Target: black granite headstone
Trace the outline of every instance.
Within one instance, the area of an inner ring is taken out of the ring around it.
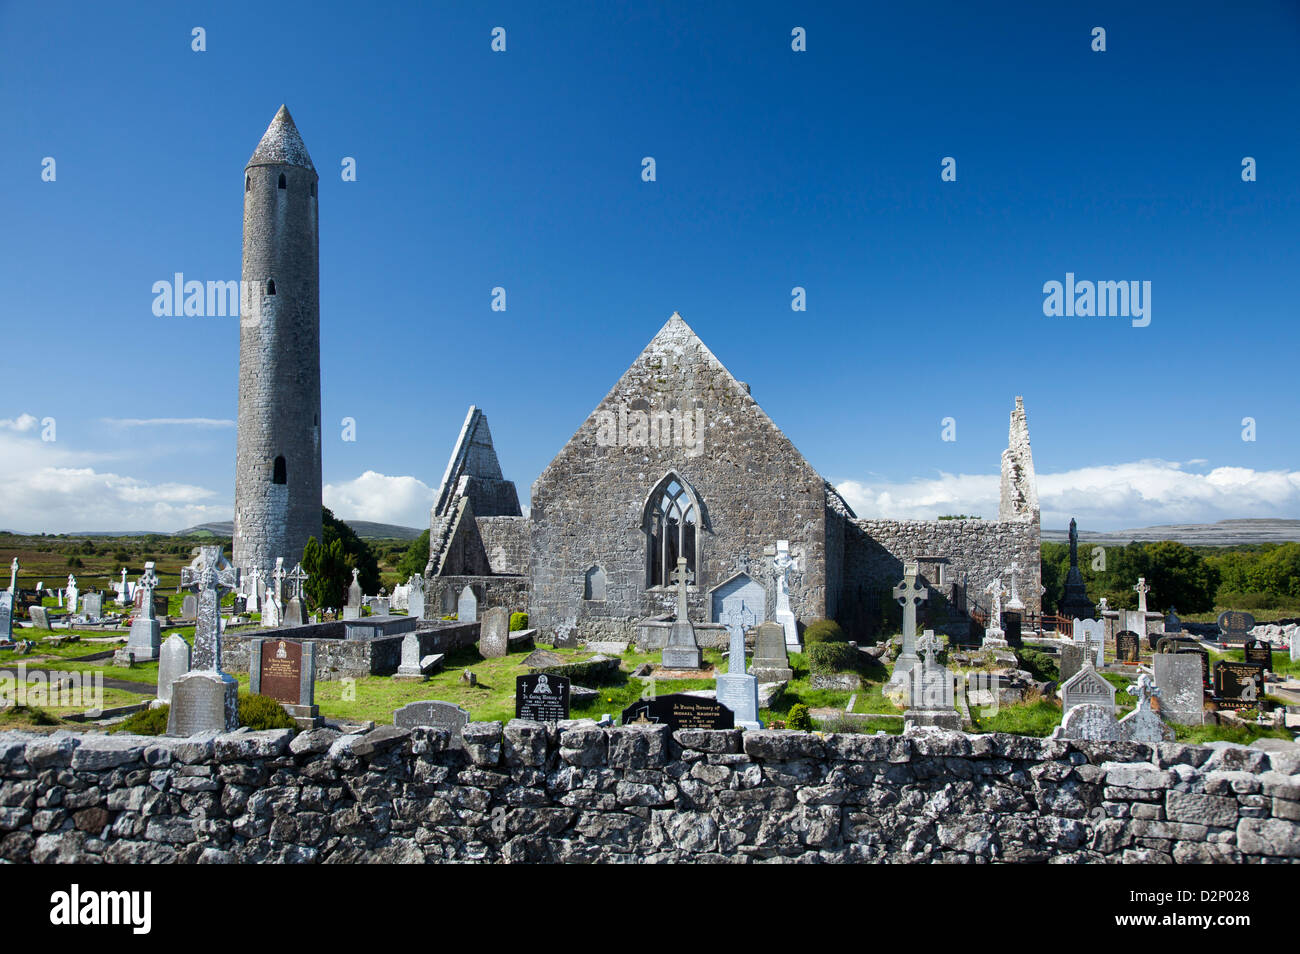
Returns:
[[[729,729],[735,727],[735,719],[733,711],[715,700],[681,694],[670,694],[650,700],[639,700],[624,710],[621,717],[622,725],[628,725],[642,723],[665,724],[674,729]]]
[[[1255,618],[1249,613],[1238,611],[1226,611],[1218,616],[1218,625],[1220,632],[1220,640],[1227,642],[1244,642],[1248,637],[1249,632],[1255,625]]]
[[[1244,659],[1246,663],[1260,665],[1271,672],[1273,668],[1272,649],[1271,644],[1268,640],[1249,639],[1244,645]]]
[[[542,673],[519,675],[516,680],[516,718],[542,722],[553,722],[568,719],[570,711],[570,679],[561,675]]]
[[[1257,665],[1224,661],[1220,660],[1214,667],[1214,689],[1215,701],[1220,708],[1233,709],[1246,709],[1258,707],[1264,695],[1264,667]]]
[[[1116,637],[1116,657],[1118,661],[1130,664],[1136,664],[1140,662],[1139,637],[1137,633],[1126,630],[1118,633]]]

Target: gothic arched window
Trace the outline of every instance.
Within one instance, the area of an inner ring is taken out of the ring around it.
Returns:
[[[251,176],[246,176],[246,192],[251,191]]]
[[[287,182],[285,174],[281,173],[278,179],[278,189],[283,190],[287,188]]]
[[[644,519],[644,527],[647,534],[647,585],[651,587],[673,585],[672,575],[679,557],[685,557],[687,568],[697,575],[699,508],[693,495],[676,475],[670,473],[648,499]]]
[[[287,472],[285,456],[281,455],[276,457],[273,468],[273,484],[283,485],[287,483]]]
[[[276,296],[275,282],[271,279],[267,279],[266,288],[265,292],[267,296]]]

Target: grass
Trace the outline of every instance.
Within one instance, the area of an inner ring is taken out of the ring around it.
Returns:
[[[0,711],[0,728],[7,729],[17,729],[33,727],[57,726],[63,724],[61,719],[43,707],[13,706]]]
[[[985,717],[980,716],[978,707],[971,706],[971,714],[976,730],[981,733],[996,732],[1010,733],[1038,737],[1047,737],[1060,723],[1063,716],[1062,710],[1052,701],[1041,699],[1033,702],[1009,706],[1001,706],[995,714]]]
[[[454,703],[469,711],[473,721],[507,721],[515,716],[515,678],[529,671],[523,664],[527,653],[515,653],[506,657],[483,660],[472,646],[449,653],[443,669],[424,682],[399,682],[387,677],[364,677],[353,680],[317,681],[315,698],[323,717],[391,724],[394,711],[409,702],[434,699]],[[657,662],[659,653],[638,653],[630,651],[621,656],[622,667],[619,679],[606,686],[587,685],[600,692],[594,702],[570,708],[572,718],[598,718],[606,712],[617,718],[621,712],[653,687],[656,695],[715,688],[713,679],[650,680],[630,676],[630,671],[644,662]],[[594,654],[584,650],[558,649],[553,651],[567,660],[577,661],[589,658]],[[704,650],[705,661],[722,672],[721,654],[714,650]],[[472,686],[460,680],[462,672],[472,671],[478,682]],[[237,676],[243,691],[247,691],[248,676]]]
[[[1174,725],[1177,741],[1199,744],[1217,741],[1221,741],[1247,745],[1260,738],[1275,738],[1290,741],[1292,734],[1284,729],[1250,725],[1225,724],[1196,726]]]
[[[819,731],[849,734],[873,734],[882,731],[890,735],[901,735],[904,728],[904,722],[901,718],[853,719],[841,715],[833,718],[814,720]]]

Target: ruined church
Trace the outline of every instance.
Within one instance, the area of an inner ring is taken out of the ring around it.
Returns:
[[[837,619],[853,638],[869,639],[891,619],[893,587],[902,579],[905,562],[917,562],[931,593],[930,625],[960,633],[989,601],[987,589],[996,578],[1009,590],[1013,573],[1027,613],[1039,613],[1039,510],[1025,412],[1019,397],[1011,416],[1009,446],[1003,454],[1000,509],[997,520],[888,521],[859,518],[679,315],[674,313],[532,485],[530,513],[523,516],[514,484],[503,475],[484,411],[471,406],[444,474],[431,515],[426,616],[455,613],[458,596],[468,585],[480,603],[529,611],[530,624],[549,634],[570,634],[581,639],[622,638],[653,647],[674,613],[673,571],[680,556],[687,560],[689,609],[707,645],[710,625],[737,608],[760,622],[775,617],[773,561],[778,541],[786,541],[795,564],[789,578],[790,606],[801,625],[823,618]]]
[[[913,561],[930,589],[927,624],[959,637],[990,603],[990,584],[1015,584],[1028,614],[1040,612],[1039,512],[1025,411],[1017,397],[1003,462],[998,520],[891,521],[859,518],[678,314],[674,313],[534,483],[529,514],[524,516],[515,486],[502,472],[484,412],[472,406],[452,452],[432,509],[424,612],[429,619],[457,612],[457,597],[468,587],[482,605],[526,611],[543,634],[578,639],[616,637],[654,646],[676,613],[673,582],[679,559],[685,559],[689,611],[704,645],[724,635],[723,616],[759,623],[775,616],[774,556],[789,554],[789,606],[800,624],[835,618],[853,638],[868,639],[890,623],[897,608],[891,592]],[[255,568],[264,580],[277,559],[296,564],[309,537],[321,535],[321,440],[318,176],[288,109],[281,107],[243,170],[244,226],[233,562],[247,575]]]

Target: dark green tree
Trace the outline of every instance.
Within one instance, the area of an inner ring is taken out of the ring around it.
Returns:
[[[309,598],[316,607],[340,607],[346,602],[346,593],[352,579],[351,569],[355,567],[359,570],[358,581],[366,594],[376,594],[381,583],[377,559],[369,546],[359,538],[349,525],[335,517],[329,509],[322,507],[323,541],[318,541],[312,536],[304,548],[303,568],[310,576],[304,588]]]

